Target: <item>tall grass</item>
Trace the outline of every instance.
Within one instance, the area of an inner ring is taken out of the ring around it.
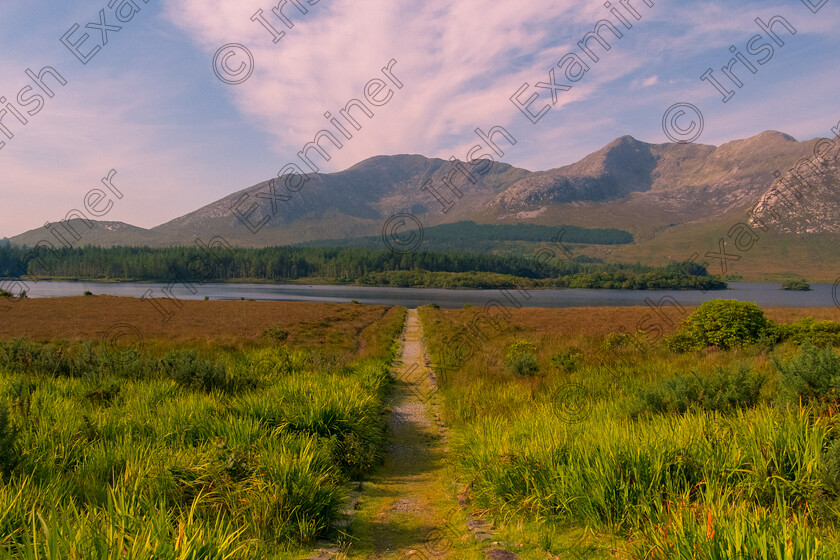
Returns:
[[[476,339],[480,347],[468,361],[440,375],[446,416],[454,428],[454,448],[460,474],[478,508],[487,508],[507,522],[535,522],[548,533],[567,527],[591,529],[621,537],[620,557],[644,559],[721,559],[725,558],[802,559],[840,557],[840,540],[835,528],[840,518],[840,450],[834,404],[836,351],[798,350],[790,343],[768,356],[766,348],[752,347],[674,355],[661,345],[624,349],[620,368],[604,366],[612,360],[600,337],[575,337],[562,341],[550,333],[507,325],[494,338]],[[471,317],[422,308],[421,315],[433,355]],[[540,373],[522,378],[505,368],[504,352],[522,340],[532,342]],[[554,356],[576,353],[574,368],[556,366]],[[570,403],[558,398],[562,388],[575,385],[577,402]],[[824,387],[806,375],[809,365],[819,364]],[[819,385],[826,397],[811,403],[807,390]],[[561,554],[546,537],[542,546],[552,554]],[[575,406],[574,422],[566,409]]]
[[[830,428],[823,422],[812,422],[805,413],[782,413],[768,409],[740,412],[728,417],[707,412],[681,416],[665,415],[642,423],[632,423],[602,404],[588,421],[570,425],[564,421],[547,405],[513,421],[488,417],[465,429],[458,443],[463,470],[474,474],[471,483],[473,495],[481,504],[506,513],[529,513],[561,521],[608,526],[624,532],[651,521],[662,521],[671,502],[701,503],[722,492],[768,507],[780,496],[795,506],[803,506],[821,490],[821,453]]]
[[[198,351],[178,348],[162,355],[140,354],[115,357],[93,344],[36,344],[22,340],[0,343],[0,410],[8,420],[0,423],[0,468],[0,533],[0,559],[85,558],[182,559],[279,558],[329,532],[342,507],[348,481],[361,477],[380,459],[384,437],[382,408],[390,377],[388,373],[404,312],[395,309],[359,336],[369,342],[364,360],[343,359],[343,365],[312,350],[289,348]]]

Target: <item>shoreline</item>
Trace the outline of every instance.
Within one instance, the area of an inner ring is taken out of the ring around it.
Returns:
[[[669,287],[640,289],[636,288],[571,287],[551,286],[519,286],[512,284],[489,287],[435,286],[396,286],[392,285],[331,282],[317,278],[312,279],[291,279],[279,281],[274,281],[263,279],[240,279],[220,280],[196,282],[195,285],[245,285],[250,284],[272,286],[325,286],[387,289],[436,290],[471,291],[473,290],[486,291],[507,290],[524,288],[530,291],[561,290],[616,290],[624,292],[683,291],[703,291],[696,288]],[[36,280],[25,278],[8,278],[0,277],[0,282],[8,281],[12,282],[16,281],[38,283],[85,283],[107,285],[132,284],[143,285],[166,284],[170,281],[161,279],[153,280],[107,279],[88,279],[53,277],[46,277]],[[724,292],[732,290],[728,286],[724,288],[710,288],[705,291],[718,292]],[[739,281],[739,283],[777,284],[781,286],[781,282],[751,282]]]

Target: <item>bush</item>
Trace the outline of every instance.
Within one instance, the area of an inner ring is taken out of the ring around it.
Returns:
[[[577,370],[584,355],[577,348],[571,348],[553,354],[550,359],[553,365],[559,370],[571,373]]]
[[[6,367],[12,371],[23,373],[38,373],[54,377],[68,377],[77,378],[102,374],[106,374],[123,378],[136,379],[148,378],[156,370],[156,360],[142,356],[139,351],[132,349],[121,351],[100,347],[97,351],[91,343],[76,344],[72,345],[30,342],[24,339],[14,339],[7,341],[0,341],[0,366]]]
[[[790,401],[807,403],[813,401],[824,401],[833,402],[838,400],[838,390],[840,390],[840,355],[830,348],[820,349],[805,343],[800,353],[787,362],[783,362],[777,359],[773,361],[781,373],[783,390]]]
[[[95,359],[89,367],[89,371],[93,371],[94,364],[98,361],[100,365],[98,371],[102,374],[118,377],[124,379],[141,380],[156,377],[158,372],[162,369],[157,359],[142,354],[139,350],[131,348],[122,351],[104,349],[97,354]]]
[[[530,376],[538,373],[539,368],[536,356],[536,346],[530,342],[517,340],[510,347],[505,358],[505,364],[509,371],[520,376]]]
[[[49,343],[35,343],[22,339],[15,339],[0,343],[0,365],[8,367],[12,371],[23,373],[35,372],[51,376],[78,377],[83,374],[70,357],[66,346]]]
[[[367,472],[381,461],[381,452],[382,438],[366,437],[349,431],[339,439],[335,436],[336,440],[333,449],[333,460],[340,465],[343,471],[349,475],[353,480],[360,479]]]
[[[261,337],[270,340],[277,342],[284,342],[288,338],[290,334],[289,332],[278,327],[271,327],[261,332]]]
[[[753,303],[728,300],[715,299],[704,303],[684,320],[678,332],[668,340],[668,347],[676,351],[685,351],[710,347],[729,349],[756,343],[773,332],[774,325],[764,315],[763,311]]]
[[[632,336],[628,333],[609,333],[602,343],[603,349],[608,351],[626,346],[632,342]]]
[[[787,280],[782,285],[782,290],[801,291],[809,291],[810,287],[809,283],[803,280]]]
[[[87,290],[82,294],[85,296],[92,296],[94,295],[91,291],[87,291]]]
[[[637,416],[646,411],[654,413],[684,413],[693,408],[721,412],[742,408],[754,407],[758,404],[761,389],[768,378],[762,375],[752,373],[747,365],[743,364],[734,368],[723,369],[718,367],[710,378],[705,379],[692,372],[691,374],[680,374],[673,378],[662,380],[655,384],[636,393],[635,401],[631,406],[631,416]]]
[[[676,353],[682,353],[697,349],[697,343],[695,338],[686,332],[678,331],[673,335],[665,339],[665,343],[669,350]]]
[[[809,317],[790,324],[778,325],[775,328],[775,336],[778,341],[782,341],[789,340],[798,345],[810,344],[819,347],[823,347],[840,345],[840,323],[826,320],[818,322]]]
[[[171,350],[161,359],[161,368],[165,375],[180,385],[196,390],[210,391],[215,390],[228,390],[227,375],[227,369],[225,364],[204,359],[200,357],[195,350]]]

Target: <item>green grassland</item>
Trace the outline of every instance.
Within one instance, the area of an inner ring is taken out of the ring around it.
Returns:
[[[840,345],[840,323],[806,321],[785,325],[767,322],[755,314],[748,328],[729,331],[719,325],[739,325],[741,309],[721,320],[713,314],[694,314],[681,333],[653,342],[641,334],[597,334],[564,323],[563,310],[551,322],[529,310],[517,310],[508,321],[499,318],[496,331],[479,322],[484,333],[453,350],[453,336],[461,339],[476,311],[420,308],[431,357],[450,356],[439,374],[445,418],[452,429],[459,485],[468,490],[477,508],[489,510],[499,522],[503,537],[523,544],[526,557],[572,558],[695,559],[721,560],[726,558],[805,559],[840,557],[840,442],[837,434],[840,381],[840,355],[830,347]]]
[[[191,302],[197,325],[181,324],[181,338],[156,336],[140,349],[108,347],[93,339],[60,341],[45,335],[0,340],[0,559],[294,559],[323,537],[354,544],[353,558],[373,550],[386,551],[400,527],[383,523],[397,503],[428,502],[443,512],[468,493],[470,514],[492,516],[497,539],[514,544],[522,560],[579,559],[806,560],[840,557],[840,352],[840,310],[763,310],[742,302],[715,300],[694,309],[681,325],[648,332],[615,332],[641,309],[509,309],[491,321],[474,322],[476,309],[447,310],[426,306],[418,311],[439,385],[434,396],[451,435],[445,448],[433,431],[412,433],[411,445],[424,447],[425,463],[390,454],[385,462],[387,404],[405,309],[326,304],[248,305],[248,320],[279,321],[275,314],[288,315],[278,326],[247,331],[234,325],[238,340],[193,336],[222,303]],[[344,535],[336,529],[348,492],[366,478],[359,515]],[[57,322],[56,307],[74,308],[86,298],[77,301],[25,302],[31,315],[43,306]],[[101,301],[127,314],[135,302]],[[464,540],[458,547],[477,553],[478,544]],[[295,321],[320,312],[331,319]],[[231,325],[238,311],[225,302]],[[343,314],[354,321],[352,330],[339,320]],[[469,323],[480,331],[463,338]],[[46,323],[32,333],[53,333]]]
[[[263,341],[242,347],[180,343],[153,345],[153,350],[110,352],[97,342],[36,342],[19,339],[0,341],[0,558],[31,559],[161,559],[294,558],[295,553],[334,531],[350,481],[362,478],[382,457],[384,441],[383,403],[390,380],[389,370],[406,310],[396,307],[360,333],[365,359],[283,344],[269,331]]]
[[[661,229],[651,237],[645,238],[637,237],[637,242],[631,245],[590,247],[584,250],[586,254],[604,259],[610,262],[640,262],[654,266],[664,266],[670,262],[688,260],[694,252],[701,256],[696,262],[709,261],[709,274],[722,274],[720,260],[705,257],[707,252],[718,253],[721,237],[727,242],[727,252],[741,258],[727,261],[726,279],[762,282],[781,282],[792,278],[815,282],[834,282],[840,270],[840,254],[837,250],[838,236],[829,234],[811,234],[803,236],[781,234],[773,230],[773,223],[769,225],[767,232],[758,231],[760,236],[747,252],[737,250],[727,233],[734,225],[744,220],[744,212],[732,212],[710,221],[697,223],[689,223]]]

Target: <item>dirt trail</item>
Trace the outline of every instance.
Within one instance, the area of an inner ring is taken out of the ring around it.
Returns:
[[[395,387],[391,399],[392,412],[389,422],[389,445],[384,463],[364,488],[351,531],[355,540],[348,558],[367,558],[380,560],[433,558],[438,560],[474,558],[475,542],[464,534],[468,531],[462,517],[451,518],[457,507],[446,481],[451,479],[445,441],[433,417],[429,401],[435,390],[424,359],[422,328],[415,308],[409,311],[403,334],[404,344],[401,361],[397,365]]]

